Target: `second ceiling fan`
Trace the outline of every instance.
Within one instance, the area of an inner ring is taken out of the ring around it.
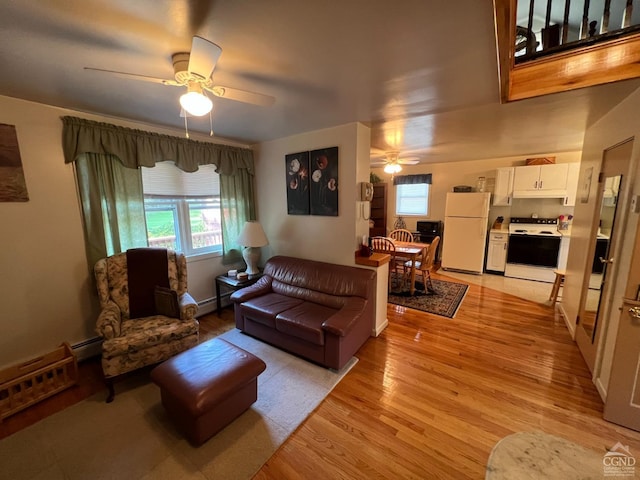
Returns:
[[[400,151],[386,151],[380,160],[375,160],[370,163],[371,167],[380,167],[384,166],[385,173],[395,174],[401,171],[401,165],[415,165],[419,163],[419,158],[414,156],[406,157],[400,157]]]
[[[215,96],[261,106],[270,106],[275,102],[275,98],[271,96],[249,91],[214,84],[211,75],[223,50],[216,44],[199,36],[193,36],[191,52],[181,52],[171,55],[174,69],[174,79],[165,79],[133,73],[122,72],[90,67],[84,69],[106,73],[113,75],[172,86],[186,87],[187,91],[180,98],[180,104],[187,113],[194,116],[201,116],[210,112],[212,108],[212,103],[205,92],[209,92]]]

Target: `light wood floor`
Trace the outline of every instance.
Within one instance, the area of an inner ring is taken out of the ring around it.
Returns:
[[[318,408],[262,468],[254,479],[337,478],[420,478],[484,478],[487,459],[495,443],[511,433],[536,430],[556,435],[603,453],[618,442],[629,446],[633,455],[640,458],[640,434],[606,422],[602,418],[602,404],[586,366],[561,317],[550,307],[471,284],[469,291],[456,317],[449,319],[389,305],[388,312],[389,327],[376,339],[370,339],[358,353],[359,362]],[[434,278],[448,278],[435,274]]]
[[[308,419],[283,445],[254,478],[261,480],[267,479],[452,478],[484,478],[486,461],[495,443],[512,432],[537,430],[560,436],[603,453],[617,442],[628,445],[636,458],[640,458],[640,434],[602,421],[602,404],[585,365],[560,316],[550,307],[476,285],[471,285],[456,318],[449,319],[389,305],[388,311],[389,327],[377,338],[370,339],[357,354],[360,361]],[[99,376],[99,363],[89,362],[81,367],[81,386],[66,391],[9,418],[0,424],[0,439],[103,388]],[[201,318],[201,329],[205,334],[232,322],[232,309],[225,309],[221,319],[212,314]],[[434,273],[434,278],[448,278]]]

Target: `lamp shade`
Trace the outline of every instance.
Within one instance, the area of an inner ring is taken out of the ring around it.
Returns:
[[[256,221],[247,221],[244,226],[237,240],[238,244],[247,247],[260,247],[268,245],[268,240],[264,231],[260,223]]]

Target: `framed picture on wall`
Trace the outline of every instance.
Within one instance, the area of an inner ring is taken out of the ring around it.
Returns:
[[[580,196],[580,201],[584,204],[588,203],[592,180],[593,174],[593,167],[589,167],[585,172],[585,178],[583,184],[581,185]]]
[[[338,189],[339,185],[338,180],[338,147],[332,147],[328,148],[315,150],[310,152],[310,170],[311,174],[310,191],[310,209],[312,215],[331,216],[338,216]]]
[[[20,154],[15,125],[0,124],[0,202],[25,202],[29,200],[25,178]]]
[[[310,211],[309,172],[309,151],[285,155],[287,194],[287,212],[291,215],[309,215]]]

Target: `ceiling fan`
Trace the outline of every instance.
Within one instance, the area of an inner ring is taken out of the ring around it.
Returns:
[[[419,163],[419,158],[414,156],[400,157],[400,151],[386,151],[380,160],[372,160],[377,157],[372,157],[371,167],[380,167],[384,166],[385,173],[395,174],[401,171],[401,165],[415,165]]]
[[[165,79],[131,73],[108,70],[90,67],[83,67],[87,70],[102,72],[122,77],[151,82],[171,86],[186,87],[187,91],[180,98],[180,104],[187,113],[194,116],[201,116],[210,112],[213,106],[211,100],[204,92],[210,92],[215,96],[261,106],[271,106],[275,101],[274,97],[258,93],[214,84],[211,76],[223,49],[216,44],[198,36],[193,36],[191,52],[182,52],[173,54],[174,79]]]

